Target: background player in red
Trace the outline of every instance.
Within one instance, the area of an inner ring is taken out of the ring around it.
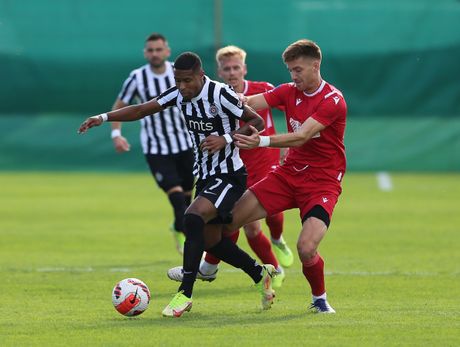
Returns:
[[[342,93],[333,86],[322,79],[320,72],[322,54],[319,46],[312,41],[303,39],[295,42],[287,47],[282,56],[291,76],[293,83],[283,84],[273,90],[246,98],[248,105],[257,110],[281,105],[285,107],[288,133],[261,137],[255,128],[251,135],[234,135],[235,142],[238,147],[246,149],[258,147],[290,147],[289,152],[283,166],[279,166],[264,179],[251,187],[236,204],[233,210],[233,222],[228,226],[228,230],[234,230],[249,222],[293,208],[299,208],[302,227],[298,240],[297,248],[303,272],[311,287],[313,298],[312,307],[316,312],[335,313],[327,301],[324,279],[324,262],[317,250],[328,228],[335,205],[342,190],[341,183],[346,167],[345,147],[343,142],[346,120],[347,107]]]
[[[273,287],[280,287],[285,276],[281,265],[287,267],[291,266],[293,262],[293,254],[282,237],[283,227],[283,214],[279,213],[275,215],[266,217],[266,223],[269,228],[276,256],[274,255],[268,238],[262,233],[260,220],[245,224],[244,229],[249,245],[263,263],[273,264],[277,268],[279,275],[273,279]],[[243,49],[230,45],[217,50],[216,57],[219,77],[226,83],[232,86],[236,92],[248,96],[266,92],[273,89],[273,85],[267,82],[259,82],[244,80],[247,73],[247,67],[245,63],[246,53]],[[280,163],[280,150],[276,148],[258,148],[251,150],[240,150],[240,155],[248,172],[247,187],[251,186],[262,179]],[[210,276],[215,277],[219,260],[210,254],[207,254],[200,267],[200,271],[203,277]],[[265,120],[265,129],[261,134],[268,136],[276,133],[270,107],[257,112]],[[235,241],[239,236],[239,230],[231,236]]]

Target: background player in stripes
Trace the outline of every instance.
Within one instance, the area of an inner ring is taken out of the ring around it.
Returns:
[[[152,174],[159,187],[166,193],[174,212],[174,221],[171,227],[177,249],[182,255],[185,238],[183,231],[183,214],[190,203],[194,179],[193,171],[194,159],[192,143],[180,111],[177,107],[172,107],[167,110],[161,112],[156,116],[150,115],[140,120],[141,129],[140,136],[143,152]],[[147,102],[174,85],[173,64],[167,60],[170,56],[170,48],[166,39],[162,34],[153,33],[147,37],[144,47],[144,57],[148,63],[132,71],[126,80],[113,106],[112,110],[120,109],[134,102]],[[122,153],[130,150],[130,146],[126,138],[121,135],[121,122],[113,122],[111,135],[116,151]]]
[[[344,140],[347,107],[341,92],[333,86],[322,79],[320,69],[322,58],[320,47],[312,41],[303,39],[295,42],[288,46],[283,53],[283,59],[291,75],[293,82],[284,84],[271,91],[248,97],[247,101],[250,106],[259,109],[281,105],[285,106],[288,134],[260,136],[254,127],[252,135],[247,136],[239,134],[235,135],[236,144],[241,148],[269,147],[291,147],[283,165],[270,172],[267,177],[250,188],[237,203],[233,211],[234,218],[228,230],[233,230],[251,221],[291,208],[299,208],[302,225],[297,245],[299,257],[302,263],[302,270],[312,289],[312,303],[311,308],[320,313],[336,313],[327,301],[324,277],[324,262],[317,250],[329,226],[334,208],[342,191],[341,183],[346,167]]]
[[[188,128],[195,146],[199,177],[197,183],[195,199],[187,210],[184,219],[184,229],[187,236],[185,244],[183,262],[184,276],[178,292],[162,312],[164,316],[179,317],[192,306],[192,292],[202,254],[205,249],[226,262],[245,271],[253,280],[260,292],[264,310],[270,308],[275,294],[271,285],[271,278],[277,274],[273,265],[260,265],[228,238],[222,236],[222,223],[228,223],[231,219],[230,212],[234,204],[242,195],[246,186],[246,171],[240,157],[238,148],[234,145],[232,135],[239,133],[250,134],[250,126],[261,131],[264,127],[263,119],[249,107],[242,104],[237,95],[228,85],[211,80],[204,74],[200,58],[192,52],[182,53],[175,61],[174,70],[176,86],[169,89],[153,100],[139,105],[134,105],[110,112],[88,118],[79,128],[79,133],[84,133],[90,128],[101,125],[105,121],[133,121],[164,110],[175,105],[180,106]],[[239,127],[240,118],[246,123],[243,127]]]

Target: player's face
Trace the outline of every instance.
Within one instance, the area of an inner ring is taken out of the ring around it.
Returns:
[[[158,68],[163,66],[165,62],[170,55],[170,51],[168,43],[160,39],[153,41],[146,41],[144,49],[144,57],[154,68]]]
[[[244,77],[247,73],[247,68],[242,59],[236,56],[231,56],[219,60],[219,64],[218,73],[220,78],[226,83],[232,86],[235,90],[239,90],[243,88],[244,82]]]
[[[291,76],[291,78],[295,85],[298,90],[304,91],[311,88],[312,84],[315,84],[319,76],[319,61],[311,58],[305,57],[300,57],[294,60],[290,61],[289,60],[286,64]]]
[[[201,70],[195,72],[191,70],[182,70],[174,69],[174,73],[175,81],[177,87],[180,93],[183,97],[185,101],[188,101],[194,97],[196,97],[201,91],[203,87],[204,83],[204,78],[203,80],[204,72]]]

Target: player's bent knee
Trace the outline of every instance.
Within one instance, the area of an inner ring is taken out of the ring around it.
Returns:
[[[246,235],[248,238],[252,238],[256,237],[259,233],[260,232],[260,227],[258,223],[257,222],[255,223],[250,223],[244,226],[244,230]]]
[[[302,262],[304,261],[308,261],[309,260],[315,256],[317,252],[317,245],[315,242],[311,241],[308,240],[304,241],[299,240],[297,244],[297,249],[299,257]]]

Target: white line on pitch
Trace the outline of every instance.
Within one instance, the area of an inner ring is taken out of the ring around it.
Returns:
[[[391,177],[387,172],[378,172],[377,175],[378,186],[380,190],[385,191],[392,191],[393,189],[393,185]]]

